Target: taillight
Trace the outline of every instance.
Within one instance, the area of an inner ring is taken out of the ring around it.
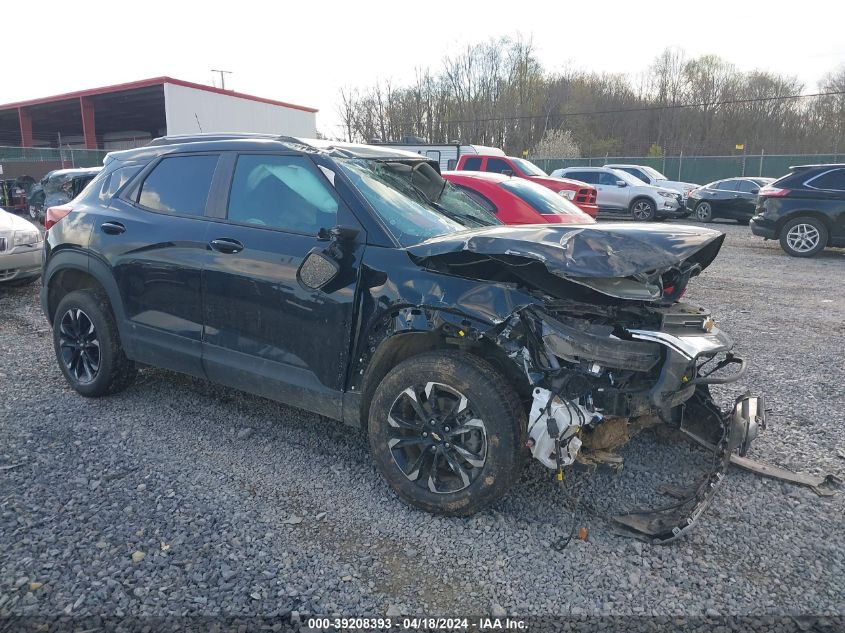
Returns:
[[[67,205],[61,205],[47,208],[44,226],[45,226],[45,230],[48,230],[64,218],[73,210],[71,206]]]
[[[770,186],[764,186],[759,190],[758,195],[761,196],[778,197],[782,197],[787,195],[792,192],[790,189],[781,188]]]

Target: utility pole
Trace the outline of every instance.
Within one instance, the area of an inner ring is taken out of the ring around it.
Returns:
[[[225,90],[225,74],[232,74],[232,71],[213,69],[211,69],[211,72],[220,74],[221,88],[221,89]]]

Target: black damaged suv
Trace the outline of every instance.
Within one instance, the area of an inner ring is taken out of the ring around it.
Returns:
[[[731,416],[713,406],[706,385],[737,379],[745,362],[729,353],[733,343],[704,309],[678,302],[689,280],[714,261],[725,235],[696,227],[627,224],[506,226],[440,177],[437,164],[422,156],[385,148],[278,137],[206,136],[158,139],[146,147],[110,154],[101,173],[75,201],[52,210],[45,246],[42,305],[53,329],[57,362],[69,384],[83,396],[104,396],[128,386],[140,363],[191,374],[367,428],[373,456],[381,472],[402,499],[425,510],[466,515],[500,498],[515,480],[527,451],[552,469],[569,465],[603,423],[625,424],[650,415],[672,425],[683,425],[685,410],[710,419],[723,448],[744,450],[756,432],[756,399],[743,398]],[[699,369],[708,360],[739,369],[726,377]]]

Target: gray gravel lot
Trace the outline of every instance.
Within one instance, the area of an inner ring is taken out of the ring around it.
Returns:
[[[307,413],[169,372],[146,368],[131,389],[113,397],[89,401],[69,390],[54,362],[49,329],[41,313],[35,285],[0,292],[0,614],[128,615],[337,613],[342,615],[421,613],[717,615],[844,614],[845,605],[845,490],[830,498],[732,469],[715,503],[688,538],[668,546],[652,546],[618,536],[603,519],[583,514],[576,525],[588,528],[589,537],[557,553],[549,543],[567,534],[573,517],[547,470],[533,463],[507,498],[493,509],[468,519],[440,518],[407,508],[393,496],[370,462],[365,433]],[[770,425],[754,445],[749,456],[806,472],[845,475],[845,295],[842,290],[845,250],[831,250],[812,260],[792,259],[735,224],[715,224],[729,235],[719,259],[691,285],[687,299],[708,306],[752,363],[744,385],[767,396]],[[692,483],[706,463],[707,453],[646,431],[624,449],[624,472],[574,475],[591,504],[612,512],[666,500],[654,491],[661,482]],[[726,403],[741,387],[718,394]]]

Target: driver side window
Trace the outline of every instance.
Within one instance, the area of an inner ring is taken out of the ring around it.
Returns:
[[[617,182],[622,178],[615,174],[608,172],[600,172],[599,175],[598,184],[600,185],[617,186]]]
[[[260,155],[240,155],[237,161],[230,192],[227,215],[230,221],[315,236],[320,229],[334,227],[337,223],[338,202],[331,189],[308,158],[300,156]]]

